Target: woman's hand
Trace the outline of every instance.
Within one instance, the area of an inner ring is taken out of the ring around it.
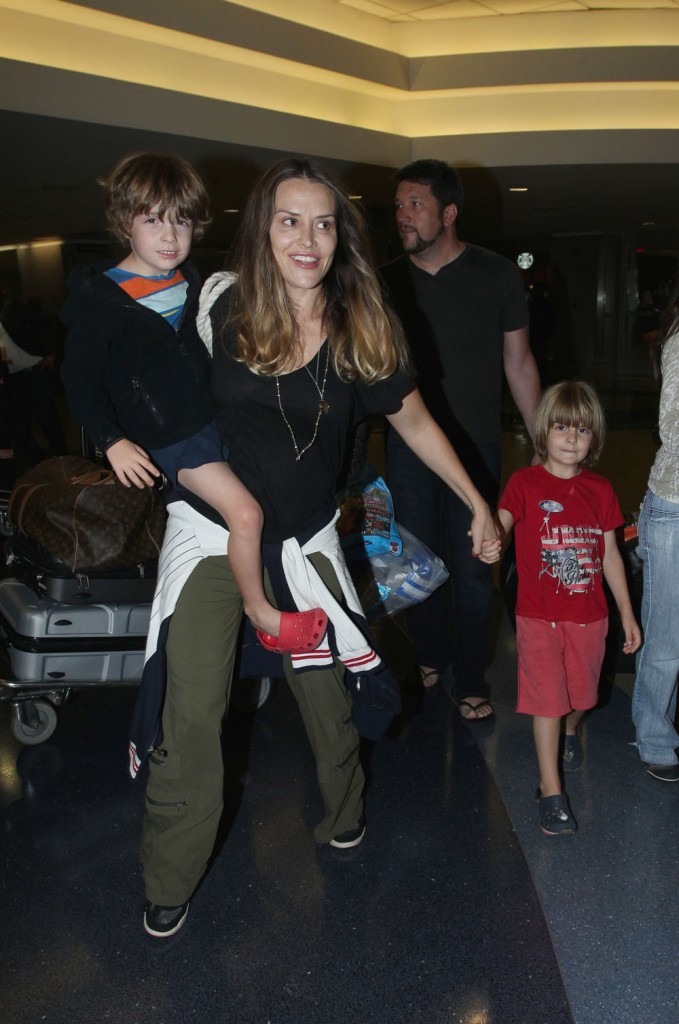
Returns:
[[[471,526],[468,534],[472,539],[472,555],[488,565],[500,560],[501,542],[497,525],[492,516],[489,507],[485,503],[474,511]]]
[[[145,451],[141,447],[126,439],[121,439],[107,449],[106,455],[117,478],[124,486],[129,487],[133,485],[141,489],[145,486],[153,486],[155,478],[160,476],[160,472],[155,466]]]

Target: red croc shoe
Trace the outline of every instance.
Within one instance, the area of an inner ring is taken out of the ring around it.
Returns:
[[[318,647],[326,633],[328,620],[326,613],[320,607],[308,611],[293,613],[282,612],[280,630],[278,637],[256,630],[257,638],[266,649],[276,653],[301,653],[313,651]]]

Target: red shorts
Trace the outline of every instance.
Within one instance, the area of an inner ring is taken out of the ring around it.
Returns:
[[[585,710],[597,705],[598,686],[608,628],[608,618],[589,623],[580,624],[568,621],[557,622],[517,616],[516,627],[518,662],[518,687],[517,712],[547,717],[560,717],[574,710]]]

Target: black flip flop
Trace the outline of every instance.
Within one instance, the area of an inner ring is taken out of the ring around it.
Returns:
[[[420,670],[421,685],[424,691],[428,693],[436,689],[440,682],[440,671],[436,669],[432,669],[424,673]],[[428,684],[424,681],[433,676],[437,676],[435,682]]]
[[[489,700],[484,700],[477,704],[473,704],[466,700],[461,700],[457,702],[458,709],[464,706],[475,712],[480,708],[491,707],[491,713],[483,716],[476,714],[472,717],[466,717],[460,711],[460,716],[464,722],[471,723],[490,721],[494,716],[494,711]]]

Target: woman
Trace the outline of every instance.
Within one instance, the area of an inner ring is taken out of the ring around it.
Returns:
[[[652,351],[655,374],[662,381],[660,398],[659,429],[661,444],[652,467],[640,516],[638,554],[643,563],[643,593],[641,615],[644,643],[637,657],[637,672],[633,695],[632,710],[639,753],[648,773],[663,782],[679,782],[679,765],[677,755],[679,737],[675,725],[679,663],[679,623],[677,579],[679,560],[679,284],[677,283]]]
[[[378,674],[384,669],[360,620],[360,608],[343,561],[335,529],[336,489],[350,429],[365,415],[383,412],[423,460],[438,472],[469,506],[473,554],[494,562],[500,547],[488,508],[474,487],[449,444],[428,413],[411,379],[398,368],[404,357],[400,328],[383,307],[376,279],[367,262],[362,220],[353,205],[324,169],[310,160],[290,159],[277,164],[257,183],[247,207],[235,248],[234,273],[215,274],[205,285],[197,324],[213,356],[212,380],[220,431],[230,447],[230,465],[264,510],[264,557],[278,606],[302,610],[319,603],[329,614],[328,639],[308,657],[284,658],[285,674],[299,706],[315,759],[326,813],[314,832],[316,841],[347,849],[358,844],[364,836],[363,774],[359,759],[359,735],[351,719],[353,702],[343,679],[357,673]],[[227,705],[241,612],[239,594],[223,552],[224,532],[189,495],[186,501],[172,504],[160,568],[174,608],[167,639],[167,687],[162,724],[162,747],[151,752],[142,855],[148,901],[144,919],[146,931],[159,938],[174,934],[184,922],[190,898],[211,855],[222,806],[222,754],[218,730]],[[186,559],[188,550],[195,566],[181,587],[174,583],[173,568]]]

